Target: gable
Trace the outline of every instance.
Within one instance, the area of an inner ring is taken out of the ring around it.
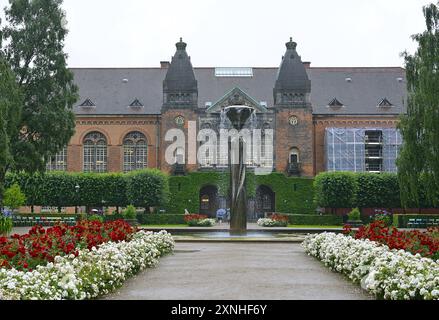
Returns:
[[[224,108],[231,106],[245,106],[250,107],[254,109],[260,113],[266,113],[268,110],[253,98],[238,87],[235,87],[224,95],[222,98],[213,104],[205,111],[208,113],[220,112]]]

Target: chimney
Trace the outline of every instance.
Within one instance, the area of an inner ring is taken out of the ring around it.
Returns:
[[[311,62],[303,62],[304,67],[307,69],[311,67]]]
[[[170,65],[170,62],[168,61],[161,61],[160,64],[161,68],[164,69],[168,69]]]

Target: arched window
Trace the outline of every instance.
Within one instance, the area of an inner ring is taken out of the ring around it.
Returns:
[[[54,156],[50,157],[49,158],[46,164],[46,170],[49,171],[67,171],[67,147],[65,147],[58,153]]]
[[[83,155],[84,159],[83,164],[84,168],[84,172],[98,172],[98,173],[107,171],[107,141],[105,137],[102,133],[98,132],[91,132],[85,136],[83,143],[83,148],[84,152]]]
[[[130,132],[125,138],[123,142],[124,156],[124,162],[123,164],[124,172],[127,172],[145,168],[147,167],[147,155],[148,147],[147,140],[144,134],[140,132]]]
[[[289,161],[290,164],[296,164],[300,163],[299,150],[296,148],[292,148],[290,152]]]

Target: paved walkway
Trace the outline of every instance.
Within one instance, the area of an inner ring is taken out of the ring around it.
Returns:
[[[136,300],[178,300],[182,299],[193,300],[254,300],[258,299],[277,300],[358,300],[373,299],[369,295],[340,275],[332,272],[315,259],[306,255],[299,244],[247,244],[177,243],[175,253],[161,259],[158,267],[154,269],[149,269],[126,282],[125,286],[105,299]]]

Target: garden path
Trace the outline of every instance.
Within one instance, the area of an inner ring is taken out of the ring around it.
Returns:
[[[158,268],[150,269],[127,281],[122,289],[104,298],[115,300],[211,300],[305,300],[364,300],[373,298],[359,288],[337,273],[332,272],[315,259],[306,255],[300,244],[228,243],[177,243],[174,254],[161,259]]]

